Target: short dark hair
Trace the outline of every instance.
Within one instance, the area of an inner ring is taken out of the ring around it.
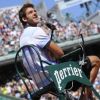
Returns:
[[[19,19],[23,26],[25,27],[26,23],[27,22],[25,22],[21,19],[26,16],[26,9],[30,7],[34,8],[34,5],[29,3],[26,4],[25,3],[19,11]]]

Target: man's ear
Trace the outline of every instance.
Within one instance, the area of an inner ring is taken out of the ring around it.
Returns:
[[[25,22],[27,22],[27,18],[24,17],[21,19]]]

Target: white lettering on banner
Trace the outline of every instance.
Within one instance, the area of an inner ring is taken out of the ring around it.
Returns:
[[[58,71],[56,70],[54,71],[54,75],[56,79],[58,86],[58,87],[61,91],[61,88],[62,90],[61,83],[66,77],[71,76],[76,76],[82,78],[82,70],[78,68],[74,67],[73,68],[71,67],[68,67],[64,68]]]

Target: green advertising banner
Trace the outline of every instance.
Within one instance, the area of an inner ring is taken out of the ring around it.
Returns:
[[[6,95],[4,95],[0,93],[0,100],[23,100],[21,99],[20,99],[13,97]]]
[[[77,62],[69,61],[67,62],[65,62],[60,64],[48,66],[48,70],[52,79],[57,87],[59,91],[59,92],[63,92],[63,91],[68,83],[71,81],[75,80],[79,82],[85,84],[83,85],[91,86],[92,85],[85,75],[81,68]]]

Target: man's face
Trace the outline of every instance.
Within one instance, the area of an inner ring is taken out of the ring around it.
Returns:
[[[30,25],[35,26],[39,23],[39,19],[37,13],[35,9],[31,7],[30,7],[26,9],[26,17],[24,18],[27,24],[28,23]]]

